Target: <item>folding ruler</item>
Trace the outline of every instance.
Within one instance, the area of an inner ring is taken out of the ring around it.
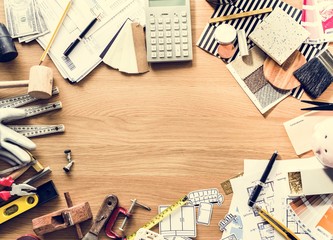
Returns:
[[[27,137],[35,137],[44,135],[48,134],[64,132],[66,127],[62,124],[57,125],[7,125],[8,127],[21,134]],[[27,107],[22,108],[26,111],[26,116],[18,118],[14,120],[22,119],[34,116],[62,108],[62,103],[59,101],[56,102],[43,104],[34,105]],[[37,101],[38,99],[31,96],[27,94],[11,97],[3,99],[0,99],[0,108],[7,108],[12,107],[12,108],[24,106],[25,105]],[[56,87],[52,89],[52,96],[59,94],[59,89]],[[7,123],[11,121],[3,121]]]
[[[168,216],[177,209],[182,206],[186,204],[188,200],[188,196],[184,196],[176,202],[167,208],[157,215],[143,226],[140,228],[149,229],[150,229],[156,225],[160,222],[166,217]],[[126,237],[126,240],[134,240],[136,236],[136,232],[134,233],[128,237]]]
[[[21,95],[7,98],[1,99],[0,100],[0,108],[7,108],[11,107],[15,108],[16,107],[20,107],[33,102],[37,101],[39,99],[30,96],[29,94],[23,94],[25,95]],[[58,87],[56,87],[52,89],[52,96],[59,94],[59,90]]]
[[[50,134],[64,132],[65,130],[65,126],[62,124],[58,124],[60,125],[8,125],[6,126],[28,138],[40,136]]]

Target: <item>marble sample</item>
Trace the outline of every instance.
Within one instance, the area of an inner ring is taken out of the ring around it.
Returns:
[[[275,61],[280,65],[284,63],[288,58],[309,36],[309,32],[307,31],[298,23],[284,11],[278,7],[273,10],[269,16],[264,19],[262,23],[260,23],[248,37],[260,48]]]

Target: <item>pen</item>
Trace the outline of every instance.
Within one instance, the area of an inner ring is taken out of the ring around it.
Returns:
[[[64,52],[63,54],[67,57],[77,45],[87,33],[94,25],[97,22],[98,18],[97,16],[96,18],[94,18],[82,32],[76,40],[70,44]]]
[[[258,185],[256,185],[252,192],[248,201],[248,206],[252,207],[255,203],[265,183],[270,172],[277,157],[278,153],[279,152],[275,151],[272,156],[260,180]]]
[[[258,206],[256,204],[254,207],[258,212],[259,215],[265,220],[275,229],[281,234],[288,240],[300,240],[290,229],[285,226],[280,222],[274,218],[267,212]]]

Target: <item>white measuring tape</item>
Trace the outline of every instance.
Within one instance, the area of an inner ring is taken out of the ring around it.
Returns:
[[[38,100],[37,98],[32,97],[28,94],[23,94],[25,95],[20,95],[18,96],[1,99],[0,100],[0,108],[18,107],[23,106],[27,104],[31,103]],[[52,89],[52,96],[59,94],[59,90],[58,87],[56,87]]]

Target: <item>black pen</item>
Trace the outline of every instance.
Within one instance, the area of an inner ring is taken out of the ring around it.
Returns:
[[[87,33],[94,25],[97,22],[98,18],[99,17],[97,17],[93,19],[89,24],[83,31],[75,41],[70,44],[64,52],[63,54],[67,57],[77,45]]]
[[[272,156],[260,180],[258,185],[256,185],[252,192],[248,201],[248,206],[252,207],[255,203],[264,185],[271,170],[276,159],[278,155],[278,153],[279,152],[275,151]]]

